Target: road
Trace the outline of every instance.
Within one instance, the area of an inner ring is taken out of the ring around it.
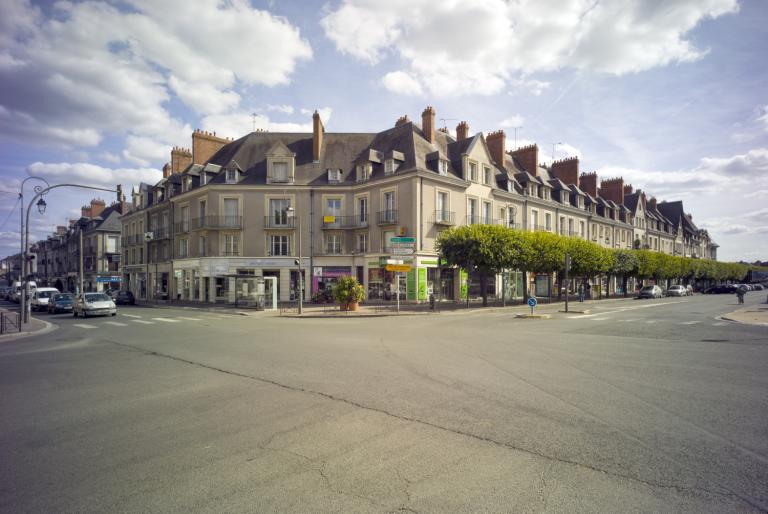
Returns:
[[[718,315],[737,309],[735,297],[718,295],[657,300],[601,302],[587,315],[567,314],[548,320],[520,320],[501,310],[363,319],[295,319],[264,316],[249,317],[200,311],[124,307],[116,318],[77,319],[41,315],[60,326],[53,333],[0,344],[0,512],[767,512],[768,507],[768,329],[720,321]],[[765,299],[756,293],[747,295],[747,305]]]

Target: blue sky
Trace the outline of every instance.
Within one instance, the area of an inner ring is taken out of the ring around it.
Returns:
[[[103,186],[156,181],[173,145],[189,146],[194,127],[237,138],[251,131],[255,112],[257,127],[275,131],[310,131],[312,110],[320,109],[328,132],[375,132],[390,127],[403,113],[417,121],[424,107],[431,104],[452,131],[460,120],[468,121],[472,133],[504,129],[512,149],[517,126],[517,144],[539,143],[541,160],[555,159],[578,154],[582,171],[597,171],[603,179],[619,176],[661,200],[682,200],[698,225],[708,229],[720,246],[720,259],[768,260],[768,73],[764,58],[768,45],[768,3],[758,0],[501,1],[333,0],[329,2],[217,0],[190,3],[179,0],[127,0],[119,2],[35,2],[4,0],[0,4],[0,190],[15,192],[24,176],[35,174],[54,182],[72,181]],[[33,237],[42,237],[73,216],[94,194],[60,190],[49,195],[46,215],[33,215]],[[18,251],[18,211],[12,194],[0,196],[0,256]]]

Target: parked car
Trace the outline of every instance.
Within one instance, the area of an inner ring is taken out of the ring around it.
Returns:
[[[53,295],[61,293],[57,288],[41,287],[35,289],[30,301],[30,307],[32,311],[40,311],[47,310],[48,302]]]
[[[112,299],[116,305],[120,305],[124,304],[135,305],[135,295],[130,291],[118,290],[112,292]]]
[[[713,286],[705,290],[705,294],[734,294],[736,291],[736,287],[733,285],[727,284],[729,285],[719,285]]]
[[[3,286],[1,287],[0,288],[0,299],[5,300],[10,300],[10,295],[12,291],[12,287],[10,286]]]
[[[70,293],[60,293],[52,296],[48,302],[47,308],[49,314],[55,314],[61,312],[73,312],[74,295]]]
[[[108,295],[104,293],[85,293],[78,296],[73,305],[73,316],[77,318],[79,314],[85,317],[93,315],[107,315],[116,316],[116,305]]]
[[[753,289],[757,291],[761,291],[764,290],[764,286],[761,284],[753,284]]]
[[[689,296],[693,295],[693,288],[690,284],[685,286],[687,291],[687,295]]]
[[[666,296],[678,296],[680,297],[688,295],[688,291],[686,287],[681,285],[672,285],[666,292]]]
[[[21,282],[16,281],[13,286],[13,291],[11,294],[11,301],[16,303],[20,303],[21,293]],[[28,281],[27,284],[27,294],[30,298],[37,286],[35,281]]]
[[[659,286],[655,285],[650,285],[642,288],[638,294],[638,298],[663,298],[663,290]]]

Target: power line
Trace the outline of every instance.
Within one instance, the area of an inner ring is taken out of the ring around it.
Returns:
[[[2,230],[8,221],[19,203],[21,198],[19,197],[13,207],[9,212],[7,217],[6,218],[0,226],[0,230]]]

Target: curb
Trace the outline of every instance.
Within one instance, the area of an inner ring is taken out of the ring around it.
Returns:
[[[39,318],[33,318],[43,322],[45,326],[39,330],[31,331],[20,332],[11,334],[6,334],[0,335],[0,343],[9,341],[13,341],[24,338],[37,335],[43,335],[54,331],[59,328],[59,326]]]
[[[733,323],[741,324],[746,325],[762,327],[768,327],[768,323],[755,323],[742,321],[726,317],[727,316],[720,316],[719,319]]]
[[[552,317],[548,314],[517,314],[515,317],[519,319],[549,319]]]

